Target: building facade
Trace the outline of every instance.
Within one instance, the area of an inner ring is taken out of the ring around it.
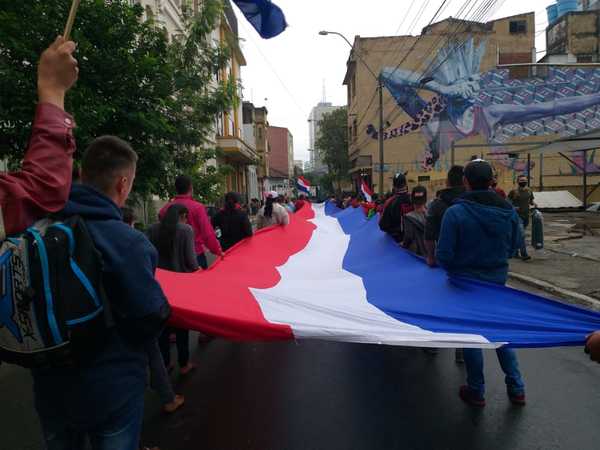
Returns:
[[[334,106],[328,102],[320,102],[312,109],[308,119],[309,127],[309,136],[310,170],[318,174],[322,174],[327,172],[327,168],[322,159],[320,151],[317,147],[316,142],[320,133],[320,122],[322,119],[324,114],[330,113],[340,108],[340,106]]]
[[[447,170],[454,164],[464,164],[475,157],[483,157],[492,161],[502,186],[509,189],[518,174],[529,172],[535,189],[542,168],[545,188],[567,188],[574,191],[581,178],[573,165],[559,157],[528,163],[522,147],[507,151],[516,142],[533,144],[587,131],[600,126],[600,113],[593,93],[597,93],[600,73],[557,67],[538,74],[528,64],[535,63],[535,18],[533,12],[483,23],[462,21],[450,18],[425,28],[420,36],[356,38],[348,62],[344,83],[348,89],[349,156],[351,161],[351,173],[355,182],[364,177],[378,192],[379,166],[377,81],[358,59],[357,54],[377,73],[381,73],[384,84],[384,191],[390,190],[394,173],[406,172],[410,182],[423,184],[435,190],[443,186]],[[596,155],[591,155],[592,161],[586,162],[592,170]]]
[[[269,151],[268,155],[269,163],[269,175],[267,178],[267,190],[272,190],[282,194],[290,195],[293,187],[294,164],[293,151],[293,137],[287,128],[271,126],[268,129],[268,139]]]
[[[256,192],[253,191],[252,195],[258,194],[249,198],[256,198],[260,199],[264,197],[264,193],[268,190],[269,162],[268,156],[269,152],[268,135],[268,112],[266,107],[256,107],[250,102],[243,102],[243,119],[244,135],[247,142],[256,149],[258,159],[255,168],[257,184],[257,188]]]

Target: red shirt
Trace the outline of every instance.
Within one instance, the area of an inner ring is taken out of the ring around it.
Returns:
[[[71,185],[72,167],[72,156],[75,150],[75,141],[72,130],[75,124],[71,116],[55,105],[40,102],[37,107],[29,143],[20,171],[0,174],[0,234],[10,235],[24,230],[46,214],[61,210],[67,201]]]
[[[188,222],[194,231],[195,248],[196,254],[203,254],[206,246],[215,256],[221,254],[221,248],[207,214],[205,206],[201,203],[193,199],[191,195],[186,195],[176,195],[174,199],[169,202],[160,210],[159,215],[162,218],[170,206],[175,203],[185,206],[189,210],[188,218]]]

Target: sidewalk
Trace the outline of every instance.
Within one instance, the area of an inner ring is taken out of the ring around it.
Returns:
[[[510,259],[510,271],[518,276],[520,275],[547,283],[558,288],[584,295],[598,300],[600,307],[600,236],[586,236],[578,237],[574,233],[566,231],[569,217],[565,215],[552,215],[548,214],[544,217],[546,221],[545,232],[545,248],[537,251],[528,246],[528,249],[532,259],[526,262],[516,259]],[[529,232],[527,239],[530,244],[530,237]]]

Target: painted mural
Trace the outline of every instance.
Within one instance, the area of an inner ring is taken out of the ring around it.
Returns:
[[[600,127],[600,69],[565,68],[561,67],[548,68],[547,76],[524,79],[511,79],[507,69],[496,69],[480,73],[480,67],[487,43],[484,39],[478,43],[472,38],[465,42],[444,47],[428,65],[429,72],[422,73],[396,68],[383,68],[382,75],[384,84],[399,106],[411,119],[395,128],[386,130],[384,139],[392,139],[414,132],[421,132],[427,144],[420,161],[422,169],[429,170],[439,166],[440,158],[448,152],[452,143],[476,135],[483,136],[492,146],[491,152],[504,153],[506,148],[493,147],[494,143],[508,143],[512,138],[556,134],[565,137],[583,133]],[[516,161],[500,154],[494,159],[502,164],[515,170],[523,170]],[[600,168],[592,160],[584,161],[583,155],[575,155],[574,159],[586,164],[589,172],[600,172]],[[366,132],[377,139],[377,133],[371,125]],[[431,91],[425,99],[420,94],[424,91]]]

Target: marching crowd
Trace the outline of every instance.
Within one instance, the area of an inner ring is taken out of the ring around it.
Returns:
[[[391,236],[399,245],[423,257],[430,267],[440,266],[451,275],[471,278],[502,285],[507,284],[509,259],[514,257],[529,260],[524,231],[529,222],[531,207],[535,205],[533,192],[527,187],[527,176],[518,176],[517,185],[507,196],[498,186],[492,166],[482,159],[474,159],[465,166],[452,166],[447,175],[446,187],[437,192],[435,198],[427,204],[428,193],[425,187],[417,185],[409,192],[406,176],[401,173],[396,174],[393,180],[394,191],[381,202],[376,198],[365,202],[355,195],[330,199],[340,208],[363,208],[368,217],[379,212],[379,228]],[[465,364],[467,375],[466,384],[459,388],[459,397],[469,405],[481,407],[485,405],[485,389],[483,353],[481,349],[456,349],[456,362]],[[518,365],[517,355],[513,349],[502,347],[495,350],[501,367],[505,374],[508,397],[513,404],[524,405],[526,401],[524,384]],[[598,332],[588,336],[586,350],[597,361],[594,351],[599,338]],[[436,353],[436,349],[426,349],[431,353]]]
[[[149,229],[147,236],[133,228],[135,218],[130,210],[124,208],[134,182],[138,156],[128,143],[114,136],[102,136],[89,143],[83,155],[79,182],[72,184],[75,120],[64,109],[65,95],[78,79],[78,67],[73,55],[76,45],[60,37],[42,54],[38,68],[38,103],[28,148],[19,171],[0,175],[0,238],[15,235],[49,214],[60,212],[62,217],[77,216],[82,218],[104,264],[102,286],[112,313],[113,326],[108,328],[103,347],[90,355],[83,365],[33,369],[35,405],[41,421],[46,447],[50,450],[81,450],[88,439],[94,450],[139,450],[148,366],[151,370],[152,384],[160,394],[166,412],[172,412],[184,403],[183,397],[174,393],[168,375],[171,369],[170,342],[175,340],[180,374],[185,376],[195,369],[189,358],[189,332],[165,326],[170,314],[170,306],[154,275],[157,267],[180,272],[188,272],[207,267],[206,250],[222,258],[225,251],[254,232],[237,194],[227,193],[223,207],[210,222],[205,206],[194,200],[191,180],[185,176],[178,177],[175,184],[176,195],[160,212],[160,221]],[[522,225],[513,207],[489,188],[493,180],[492,168],[485,161],[473,161],[464,168],[453,167],[448,174],[448,187],[427,207],[427,190],[416,186],[409,195],[405,175],[395,176],[393,195],[382,205],[366,205],[367,212],[381,211],[380,227],[403,245],[425,255],[430,266],[438,264],[450,272],[502,284],[506,282],[508,260],[522,245]],[[270,192],[263,206],[251,201],[251,213],[256,212],[258,228],[289,222],[289,210],[303,208],[307,200],[301,197],[295,204],[275,192]],[[464,349],[468,375],[467,384],[461,390],[461,397],[470,404],[483,405],[483,360],[481,350]],[[524,403],[524,391],[514,351],[500,349],[497,354],[507,377],[508,393],[513,402]],[[586,348],[594,360],[600,362],[600,334],[589,337]],[[519,194],[513,201],[523,216],[534,199],[526,200]],[[218,240],[213,226],[221,232]]]

